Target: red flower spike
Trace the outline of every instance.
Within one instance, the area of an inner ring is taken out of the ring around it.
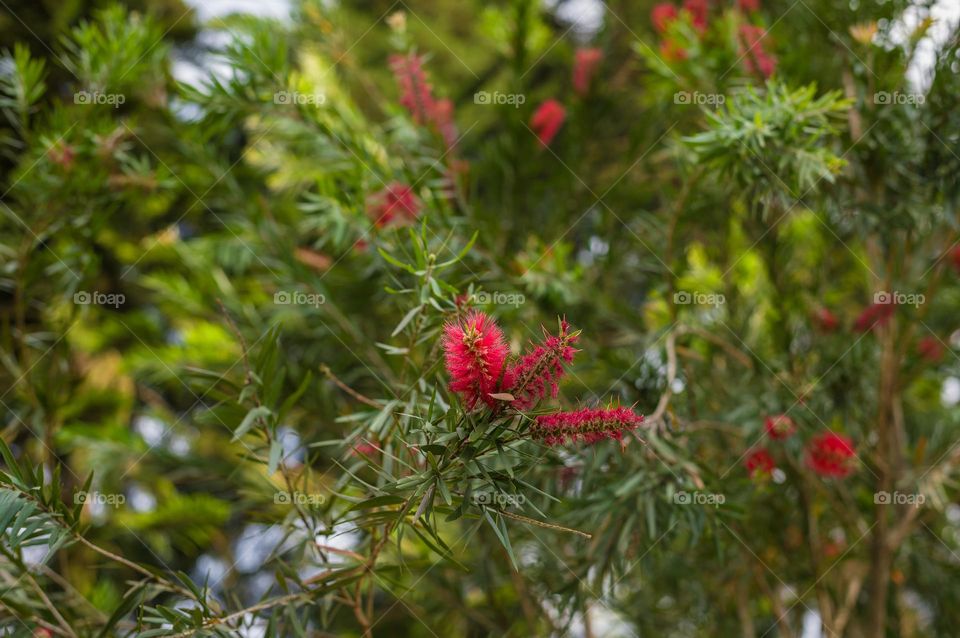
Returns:
[[[683,5],[683,9],[691,14],[693,27],[701,33],[707,29],[709,6],[708,0],[684,0]]]
[[[497,392],[499,382],[504,370],[508,349],[502,332],[493,320],[482,312],[474,311],[469,314],[464,322],[451,323],[444,326],[442,342],[447,370],[451,377],[450,389],[461,395],[468,409],[472,409],[481,401],[492,407],[496,405],[496,400],[489,395]]]
[[[514,408],[522,410],[531,408],[549,393],[551,398],[556,398],[558,391],[558,382],[565,372],[564,365],[572,363],[573,357],[577,351],[573,346],[579,338],[579,332],[569,333],[570,326],[566,320],[561,319],[559,335],[549,335],[544,328],[544,342],[537,344],[514,365],[510,369],[506,375],[504,387],[509,388],[515,399],[512,404]]]
[[[768,436],[773,439],[778,440],[786,439],[793,435],[796,431],[796,425],[792,419],[786,414],[768,416],[765,420],[765,429]]]
[[[530,125],[537,136],[542,146],[549,146],[565,121],[566,115],[566,110],[559,102],[553,99],[548,99],[539,106],[531,118]]]
[[[851,474],[855,465],[855,452],[851,438],[829,431],[815,436],[808,444],[806,457],[807,465],[820,476],[838,478],[844,478]]]
[[[422,57],[412,53],[408,55],[390,55],[389,63],[400,89],[400,102],[410,113],[415,122],[422,125],[427,123],[434,108],[434,99],[432,93],[432,88],[428,81],[424,70]]]
[[[773,73],[776,67],[777,61],[775,57],[765,51],[763,47],[763,41],[767,34],[765,28],[749,24],[741,24],[739,30],[740,52],[747,73],[754,73],[758,72],[765,78],[769,78]]]
[[[760,0],[738,0],[738,7],[741,11],[749,13],[759,11],[760,7]]]
[[[538,416],[531,428],[531,435],[534,439],[542,441],[548,445],[562,445],[568,440],[575,443],[578,439],[586,443],[594,443],[604,439],[622,441],[624,432],[638,428],[643,421],[643,416],[635,413],[630,409],[621,407],[602,409],[585,408],[573,411]]]
[[[765,479],[770,477],[776,467],[775,462],[769,451],[765,448],[758,448],[749,452],[744,461],[744,465],[751,479]]]
[[[862,333],[875,328],[886,324],[894,314],[896,307],[895,300],[891,297],[888,303],[874,303],[867,307],[856,319],[854,325],[855,330]]]
[[[960,245],[955,245],[949,252],[949,258],[953,266],[960,275]]]
[[[392,224],[398,225],[415,220],[421,211],[422,203],[409,185],[393,181],[384,188],[369,196],[366,203],[368,215],[373,219],[376,226],[380,228]]]
[[[603,56],[602,50],[597,48],[579,48],[575,54],[575,60],[572,75],[572,81],[575,92],[581,96],[586,95],[589,91],[592,79],[597,67],[601,61]]]
[[[917,352],[926,361],[932,363],[937,363],[941,361],[946,350],[940,339],[933,335],[929,335],[920,339],[917,344]]]
[[[654,6],[651,12],[651,20],[655,29],[662,34],[668,29],[670,24],[678,18],[677,8],[673,5],[669,3],[661,3]]]
[[[660,52],[665,62],[677,62],[686,60],[688,56],[686,49],[672,39],[665,39],[660,46]]]
[[[400,89],[400,103],[409,111],[414,122],[420,125],[429,125],[439,133],[448,149],[452,149],[456,142],[458,134],[453,118],[453,103],[448,99],[437,100],[433,95],[432,87],[423,68],[423,58],[413,53],[406,55],[394,55],[390,57],[390,65]]]

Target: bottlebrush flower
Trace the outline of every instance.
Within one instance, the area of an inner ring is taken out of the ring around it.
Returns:
[[[502,332],[493,320],[482,312],[474,311],[469,314],[463,322],[449,323],[444,327],[442,342],[447,370],[451,378],[450,389],[460,394],[468,409],[473,409],[480,400],[492,407],[497,403],[489,394],[498,392],[498,385],[504,370],[508,349]]]
[[[537,344],[512,367],[506,375],[508,380],[504,385],[509,388],[515,399],[512,404],[517,409],[529,409],[549,393],[552,399],[557,396],[559,379],[564,375],[564,364],[570,364],[577,350],[573,346],[579,338],[579,332],[569,333],[570,326],[564,318],[560,323],[560,330],[557,336],[548,334],[544,328],[544,343]]]
[[[760,0],[738,0],[738,6],[741,11],[746,12],[757,12],[760,8]]]
[[[393,182],[368,197],[366,202],[367,212],[377,227],[383,227],[392,223],[401,224],[415,220],[422,208],[422,203],[410,186],[397,182]]]
[[[431,122],[443,139],[445,144],[448,149],[452,149],[456,144],[458,137],[458,131],[453,118],[453,102],[448,99],[439,99],[434,104],[430,116]]]
[[[917,352],[922,358],[931,363],[937,363],[941,361],[945,352],[945,348],[939,338],[929,335],[920,339],[917,344]]]
[[[683,5],[683,9],[690,13],[692,20],[692,24],[697,31],[702,32],[707,30],[709,6],[708,0],[684,0]]]
[[[678,18],[677,8],[673,5],[669,3],[661,3],[654,6],[651,12],[651,20],[655,29],[662,34],[668,29],[670,24]]]
[[[572,75],[572,81],[574,89],[577,94],[582,96],[587,94],[590,88],[592,78],[603,56],[602,50],[598,48],[579,48],[575,54],[575,60]]]
[[[827,477],[843,478],[847,476],[853,471],[855,463],[855,453],[852,440],[845,436],[829,431],[816,436],[808,443],[806,460],[809,467],[819,475]]]
[[[786,439],[793,435],[796,431],[796,425],[792,419],[786,414],[768,416],[765,420],[765,429],[768,436],[773,439],[778,440]]]
[[[744,465],[751,479],[758,478],[758,479],[769,478],[776,466],[773,458],[769,451],[765,448],[758,448],[749,452],[744,461]]]
[[[959,274],[960,272],[960,245],[956,245],[950,250],[949,255],[950,260]]]
[[[585,408],[573,411],[538,416],[530,430],[532,437],[549,445],[561,445],[568,439],[572,442],[576,442],[578,438],[587,443],[594,443],[603,439],[622,440],[623,432],[635,429],[643,422],[643,416],[635,413],[629,408],[620,407],[603,409]]]
[[[765,28],[749,24],[741,24],[739,30],[740,53],[745,67],[748,73],[758,72],[768,79],[772,75],[776,67],[776,58],[764,50],[762,42],[767,34]]]
[[[566,111],[564,107],[557,101],[553,99],[548,99],[539,106],[533,115],[530,123],[531,127],[537,136],[542,146],[548,146],[552,141],[565,121]]]
[[[432,88],[427,79],[423,66],[423,60],[421,56],[412,53],[407,55],[392,55],[389,59],[389,63],[400,89],[400,102],[410,113],[415,122],[422,125],[429,122],[430,115],[434,109],[434,99],[432,93]]]
[[[813,322],[820,331],[829,333],[835,331],[839,325],[839,321],[835,315],[827,308],[820,308],[813,313]]]
[[[414,122],[420,125],[429,125],[440,134],[448,148],[454,147],[458,134],[453,119],[453,103],[448,99],[436,100],[424,70],[422,57],[412,53],[407,55],[394,55],[390,57],[390,65],[400,89],[400,103],[409,111]]]
[[[887,323],[893,315],[896,307],[895,301],[892,297],[889,303],[873,303],[862,311],[855,321],[854,326],[855,330],[862,333],[883,325]]]

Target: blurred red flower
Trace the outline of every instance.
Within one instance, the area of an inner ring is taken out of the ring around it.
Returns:
[[[827,308],[818,308],[813,315],[813,322],[820,331],[825,332],[833,332],[839,327],[839,319]]]
[[[597,67],[601,61],[603,56],[602,50],[598,48],[581,48],[576,50],[572,78],[573,85],[576,93],[582,96],[586,94],[589,90],[593,76]]]
[[[920,339],[917,344],[917,352],[922,358],[931,363],[936,363],[942,360],[944,354],[946,349],[941,341],[937,336],[929,335]]]
[[[892,297],[888,303],[883,303],[875,302],[863,310],[854,323],[854,329],[859,332],[865,332],[874,328],[885,324],[894,314],[896,307],[895,301]]]
[[[766,79],[772,75],[776,67],[776,58],[767,52],[763,46],[763,41],[766,37],[767,33],[763,27],[747,24],[741,24],[739,30],[740,51],[746,70],[750,73],[760,72]]]
[[[398,182],[393,182],[368,197],[366,203],[368,215],[373,219],[376,226],[381,228],[390,224],[400,224],[410,222],[416,219],[423,205],[411,186]]]
[[[684,0],[683,5],[684,10],[690,13],[692,18],[692,24],[696,30],[702,32],[706,30],[708,25],[708,20],[709,4],[708,0]]]
[[[744,465],[751,479],[756,478],[768,478],[772,473],[776,466],[773,458],[769,451],[765,448],[758,448],[749,452],[744,461]]]
[[[808,444],[806,460],[809,467],[818,474],[826,477],[843,478],[847,476],[853,471],[855,462],[854,458],[855,454],[853,443],[850,438],[831,431],[827,431],[814,437]]]
[[[566,111],[564,107],[557,101],[553,99],[548,99],[539,106],[531,118],[531,127],[537,136],[540,142],[544,146],[548,146],[552,141],[565,121]]]
[[[767,435],[776,440],[781,440],[791,437],[796,431],[796,425],[792,418],[785,414],[769,416],[765,419],[765,428]]]
[[[661,3],[654,6],[651,12],[651,20],[655,29],[661,33],[665,32],[671,23],[677,19],[678,15],[677,9],[673,4],[667,3]]]

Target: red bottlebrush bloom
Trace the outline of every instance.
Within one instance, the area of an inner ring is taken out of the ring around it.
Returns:
[[[552,141],[563,124],[566,116],[566,110],[559,102],[553,99],[548,99],[539,106],[533,115],[530,122],[531,127],[537,136],[542,146],[548,146]]]
[[[493,320],[482,312],[474,311],[468,315],[465,321],[445,325],[442,343],[445,355],[446,367],[452,379],[450,388],[461,395],[468,409],[473,409],[480,400],[492,407],[497,403],[489,394],[498,392],[498,384],[503,373],[508,352],[503,333]]]
[[[456,144],[458,137],[458,131],[453,119],[453,104],[451,100],[447,99],[439,99],[434,104],[430,116],[431,122],[443,139],[445,144],[448,149],[452,149]]]
[[[660,51],[661,55],[666,62],[673,62],[686,60],[688,56],[686,49],[684,48],[675,41],[671,39],[665,39],[660,46]]]
[[[747,72],[752,73],[758,72],[767,78],[772,75],[776,67],[776,58],[764,50],[762,42],[765,38],[767,33],[764,28],[749,24],[742,24],[739,29],[740,52]]]
[[[741,11],[746,12],[754,12],[759,11],[760,7],[760,0],[738,0],[738,6]]]
[[[749,452],[744,461],[744,465],[751,479],[758,478],[769,478],[776,466],[773,458],[769,451],[765,448],[758,448]]]
[[[829,333],[835,331],[839,325],[839,320],[828,308],[820,308],[813,313],[813,322],[820,331]]]
[[[816,436],[808,443],[806,460],[809,467],[819,475],[827,477],[843,478],[847,476],[853,471],[855,462],[855,453],[852,440],[848,437],[829,431]]]
[[[683,9],[690,13],[692,20],[692,24],[697,31],[702,32],[707,29],[708,21],[709,4],[708,0],[684,0],[683,5]]]
[[[939,338],[929,335],[920,339],[917,344],[917,352],[922,358],[931,363],[937,363],[941,361],[945,352],[945,348]]]
[[[669,3],[661,3],[654,6],[651,12],[651,20],[655,29],[662,34],[668,29],[670,24],[678,18],[677,8],[673,5]]]
[[[549,335],[544,328],[544,343],[534,345],[532,350],[526,354],[508,371],[505,387],[509,387],[515,398],[512,404],[517,409],[529,409],[549,393],[552,399],[557,396],[559,379],[564,375],[564,364],[570,364],[577,350],[573,346],[579,338],[579,332],[570,333],[568,324],[564,318],[560,323],[559,335]]]
[[[960,245],[956,245],[950,250],[949,254],[949,258],[957,272],[960,273]]]
[[[576,442],[578,438],[587,443],[594,443],[603,439],[622,440],[623,432],[634,429],[643,422],[643,416],[635,413],[630,409],[621,407],[602,409],[584,408],[579,410],[538,416],[531,428],[531,434],[534,439],[541,440],[549,445],[561,445],[568,439],[572,442]]]
[[[398,182],[394,182],[367,198],[367,213],[374,221],[376,226],[381,228],[392,223],[400,224],[415,220],[422,207],[422,203],[410,186]]]
[[[768,416],[765,420],[765,429],[768,436],[773,439],[778,440],[787,439],[795,433],[797,428],[795,422],[786,414]]]
[[[400,102],[410,113],[414,121],[419,124],[427,124],[434,109],[434,99],[432,93],[432,88],[428,81],[424,70],[422,57],[415,54],[407,55],[394,55],[390,57],[389,63],[400,89]]]
[[[598,48],[579,48],[575,54],[575,61],[572,74],[572,80],[574,89],[577,94],[582,96],[588,93],[592,79],[597,67],[601,61],[603,56],[602,50]]]
[[[437,100],[433,95],[432,88],[423,69],[423,58],[415,54],[407,55],[394,55],[390,57],[390,65],[400,89],[400,102],[410,113],[414,121],[420,125],[430,125],[442,136],[447,148],[453,148],[458,135],[453,119],[453,103],[448,99]]]
[[[883,325],[888,322],[893,315],[896,307],[895,300],[891,298],[889,303],[879,303],[875,302],[862,311],[855,321],[854,326],[855,330],[862,333]]]

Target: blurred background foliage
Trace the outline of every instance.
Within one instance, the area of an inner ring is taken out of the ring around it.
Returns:
[[[5,456],[0,493],[0,622],[6,635],[493,636],[951,636],[958,622],[957,428],[960,424],[958,194],[960,135],[957,22],[940,2],[898,0],[710,2],[705,27],[687,10],[663,30],[651,21],[652,2],[496,1],[238,3],[126,2],[7,2],[0,9],[0,188],[0,424]],[[469,306],[495,315],[516,353],[563,315],[584,334],[556,405],[632,404],[649,419],[638,440],[556,450],[463,427],[441,365],[440,327]],[[435,95],[453,104],[454,143],[404,109],[390,57],[418,53]],[[804,442],[828,428],[853,438],[858,468],[846,480],[824,479],[804,465]],[[395,182],[410,185],[423,207],[414,225],[373,224],[370,198]],[[916,296],[874,330],[857,330],[855,321],[881,291]],[[539,142],[530,118],[551,97],[564,105],[567,119],[549,145]],[[778,470],[766,480],[750,479],[743,456],[760,444],[771,448]],[[764,441],[764,419],[780,412],[793,418],[799,433],[784,442]],[[574,88],[577,49],[603,51],[586,91]],[[752,24],[776,69],[765,74],[743,34]],[[879,492],[923,495],[924,506],[876,504]],[[479,93],[522,96],[522,104],[485,102]],[[717,506],[683,502],[689,493],[723,497]],[[509,507],[487,507],[475,492],[511,499]],[[485,462],[455,463],[462,443]]]

